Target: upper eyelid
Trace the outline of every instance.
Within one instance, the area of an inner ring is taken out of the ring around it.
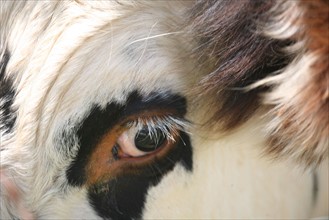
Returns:
[[[137,117],[136,119],[126,122],[125,125],[129,128],[133,126],[134,126],[138,127],[137,132],[144,126],[148,126],[148,127],[150,131],[155,131],[155,129],[160,129],[165,134],[168,139],[174,140],[173,135],[177,135],[176,133],[172,135],[172,132],[185,131],[189,130],[190,125],[191,126],[190,122],[189,122],[183,118],[175,116],[169,115],[162,115],[160,116],[153,116],[149,118],[145,117]],[[152,132],[151,133],[152,136]]]

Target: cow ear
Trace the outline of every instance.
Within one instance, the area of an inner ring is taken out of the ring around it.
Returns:
[[[329,35],[328,31],[329,19],[329,4],[327,0],[298,1],[219,1],[203,0],[197,2],[191,12],[190,19],[191,23],[188,27],[195,37],[198,45],[194,52],[204,76],[200,81],[197,88],[198,96],[206,100],[211,99],[209,109],[213,109],[214,113],[210,117],[209,123],[205,123],[208,128],[211,124],[223,131],[230,131],[242,124],[255,114],[259,113],[258,108],[266,109],[268,118],[265,130],[267,139],[266,152],[276,158],[289,158],[307,166],[317,165],[328,156],[329,116],[329,90],[328,86],[329,74]]]
[[[302,163],[308,166],[317,165],[327,157],[329,152],[329,37],[329,2],[326,0],[313,0],[311,1],[287,1],[283,4],[277,6],[271,13],[278,15],[273,18],[273,23],[267,33],[268,35],[278,39],[289,39],[295,42],[293,49],[296,55],[290,64],[279,74],[259,82],[257,85],[266,84],[274,88],[264,96],[263,103],[273,107],[268,116],[270,120],[268,127],[268,143],[267,152],[277,157],[286,157],[293,158]]]

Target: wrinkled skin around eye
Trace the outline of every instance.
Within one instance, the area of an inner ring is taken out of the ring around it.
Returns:
[[[165,138],[162,132],[159,133],[155,136],[145,135],[145,132],[147,132],[147,129],[143,128],[144,135],[142,140],[140,140],[146,144],[144,145],[150,145],[154,144],[154,149],[146,147],[144,148],[140,146],[136,146],[136,138],[137,136],[142,134],[142,130],[137,128],[138,127],[132,127],[126,131],[121,134],[117,140],[117,144],[118,144],[123,153],[123,157],[140,157],[151,153],[158,149],[162,144],[164,142]],[[146,143],[149,141],[151,143]]]

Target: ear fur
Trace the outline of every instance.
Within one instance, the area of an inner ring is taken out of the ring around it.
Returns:
[[[266,151],[277,157],[291,157],[309,166],[318,164],[328,157],[329,149],[329,2],[325,0],[313,0],[311,1],[288,1],[283,5],[277,5],[274,9],[272,13],[277,14],[276,18],[281,27],[274,24],[268,34],[274,38],[288,38],[296,42],[295,45],[298,49],[296,56],[288,66],[277,76],[268,78],[266,83],[274,88],[264,96],[263,103],[273,106],[272,111],[268,114],[271,118],[269,126],[268,147]],[[285,12],[281,9],[285,6]],[[295,30],[293,33],[289,30]],[[292,34],[287,36],[288,32]]]
[[[240,125],[252,116],[258,108],[270,109],[266,115],[269,120],[267,128],[268,145],[265,151],[277,158],[289,157],[309,166],[319,164],[328,154],[329,119],[328,112],[329,101],[328,78],[329,65],[328,20],[329,10],[328,1],[324,0],[306,1],[230,1],[203,1],[197,1],[190,15],[190,30],[196,37],[198,46],[194,53],[198,59],[200,68],[205,71],[205,77],[199,82],[199,93],[201,97],[213,97],[212,106],[216,109],[208,124],[215,124],[223,130],[230,130]]]

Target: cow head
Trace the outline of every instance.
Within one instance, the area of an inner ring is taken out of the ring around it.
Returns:
[[[227,218],[269,217],[274,218],[310,217],[314,205],[329,198],[318,196],[318,183],[325,179],[319,170],[301,172],[297,167],[317,167],[328,155],[328,85],[324,82],[328,75],[328,31],[325,27],[329,21],[319,16],[315,29],[307,11],[326,13],[329,7],[326,2],[309,5],[296,2],[254,1],[92,1],[53,2],[7,2],[0,6],[0,41],[1,65],[0,86],[1,171],[3,179],[1,197],[2,218],[21,217],[28,212],[35,218],[89,219],[104,218],[108,219]]]

